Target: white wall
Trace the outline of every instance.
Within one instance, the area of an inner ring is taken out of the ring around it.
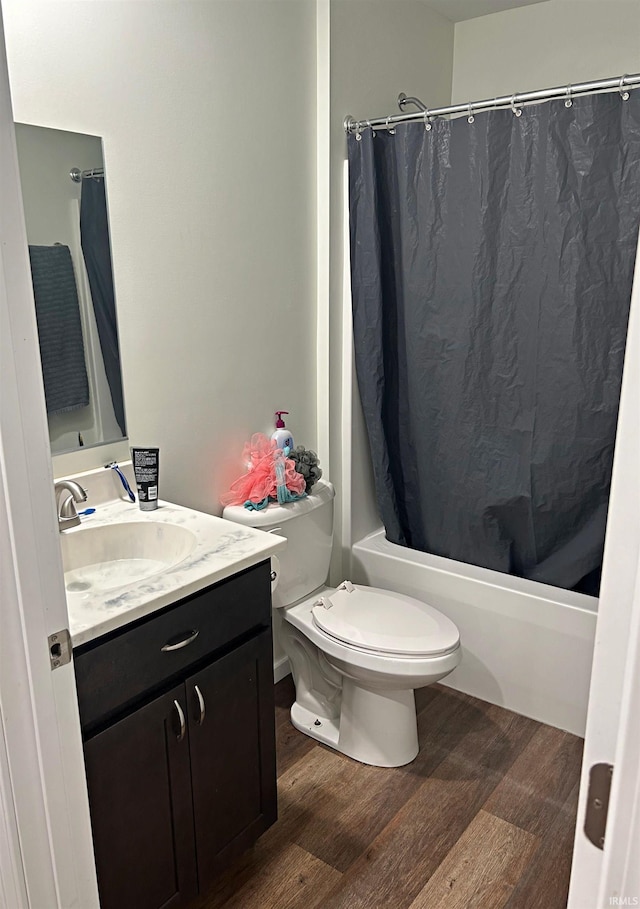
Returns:
[[[271,430],[272,410],[291,410],[290,426],[298,442],[315,447],[315,4],[310,0],[233,0],[127,3],[101,2],[70,4],[61,0],[3,0],[14,115],[20,121],[103,136],[109,187],[109,207],[127,417],[131,444],[161,446],[161,496],[210,512],[219,512],[218,497],[239,471],[242,443],[256,430]],[[97,450],[96,465],[104,462],[106,451]]]
[[[380,524],[373,494],[369,453],[354,373],[349,366],[342,372],[344,210],[343,177],[347,143],[342,121],[347,114],[362,119],[398,113],[397,100],[399,92],[418,96],[431,107],[446,104],[450,101],[453,63],[454,25],[419,0],[366,0],[332,0],[330,33],[331,85],[331,264],[330,268],[331,328],[331,404],[332,476],[338,484],[336,546],[333,570],[334,580],[348,570],[350,544]],[[345,433],[341,433],[342,379],[346,381],[345,403],[352,411]]]
[[[640,3],[636,0],[549,0],[540,3],[458,23],[455,28],[455,49],[452,99],[455,104],[507,94],[631,73],[640,72]]]

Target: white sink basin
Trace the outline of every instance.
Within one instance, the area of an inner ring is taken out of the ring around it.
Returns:
[[[178,565],[192,553],[196,545],[196,536],[189,530],[179,525],[166,522],[115,522],[111,524],[68,531],[60,535],[66,590],[70,593],[86,593],[104,591],[138,582]]]

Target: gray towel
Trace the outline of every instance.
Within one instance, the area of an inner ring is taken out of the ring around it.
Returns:
[[[47,413],[56,414],[74,410],[89,405],[89,389],[87,377],[79,304],[71,254],[67,246],[59,244],[53,246],[29,246],[31,265]]]

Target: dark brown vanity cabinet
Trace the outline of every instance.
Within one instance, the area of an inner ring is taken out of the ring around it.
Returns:
[[[185,709],[184,686],[180,686],[153,701],[85,742],[85,759],[101,908],[121,906],[147,908],[181,906],[198,893],[196,860],[193,838],[193,816],[188,737],[179,742],[173,713],[177,702]]]
[[[198,892],[205,892],[218,872],[234,857],[252,844],[276,819],[275,757],[269,565],[264,563],[79,651],[75,660],[101,909],[172,909],[186,905]],[[142,645],[145,649],[133,669],[127,658]]]

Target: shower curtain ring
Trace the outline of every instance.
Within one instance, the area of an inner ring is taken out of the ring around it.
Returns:
[[[360,142],[362,138],[361,131],[361,124],[359,120],[355,125],[355,137],[356,141]]]
[[[473,111],[473,109],[471,103],[469,103],[468,106],[468,115],[467,119],[469,124],[471,124],[474,122],[475,118]]]
[[[517,93],[514,93],[511,100],[511,109],[513,113],[516,117],[520,117],[522,114],[522,108],[516,105]]]
[[[376,133],[371,124],[370,120],[367,120],[366,123],[367,126],[370,130],[372,138],[376,136]]]
[[[572,86],[573,85],[569,84],[566,89],[566,98],[564,103],[566,108],[572,107],[573,101],[571,96],[572,90]]]
[[[427,109],[424,114],[424,126],[426,131],[431,131],[432,129],[431,116],[429,110]]]
[[[394,127],[390,125],[390,122],[391,118],[389,115],[386,120],[386,128],[389,134],[394,135],[396,131]]]
[[[629,99],[630,95],[629,91],[624,87],[624,81],[627,77],[629,75],[625,73],[621,76],[619,84],[619,91],[621,99],[625,101]]]

